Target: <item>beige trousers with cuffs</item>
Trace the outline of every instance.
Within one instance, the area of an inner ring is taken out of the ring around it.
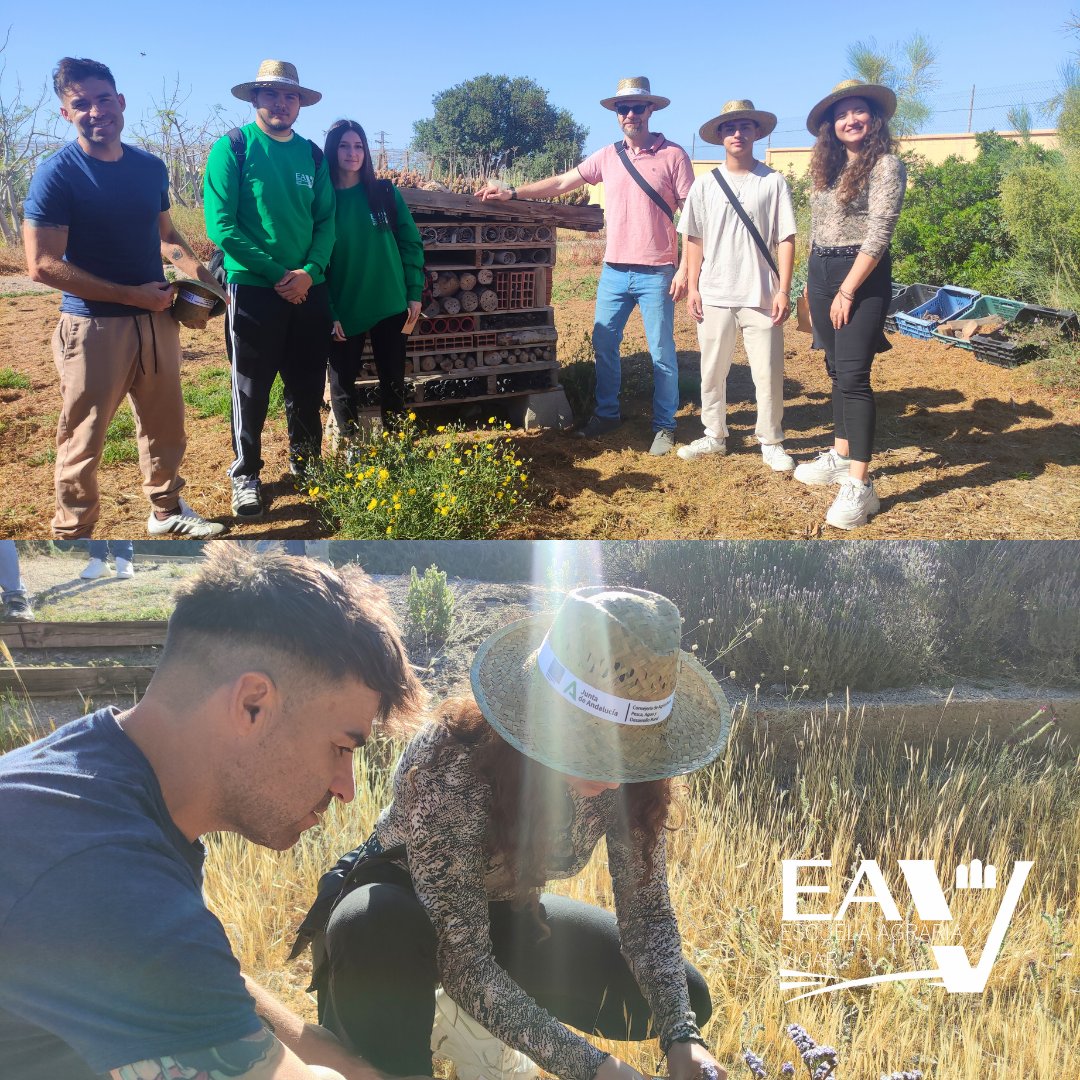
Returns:
[[[58,423],[55,473],[56,511],[52,524],[55,538],[70,539],[90,537],[100,514],[98,469],[108,426],[126,395],[134,413],[143,490],[156,509],[175,509],[184,483],[178,472],[186,445],[183,402],[179,374],[181,356],[178,327],[169,311],[139,314],[97,318],[62,313],[52,339],[53,358],[59,375],[62,406]]]
[[[726,384],[736,344],[736,332],[741,329],[754,385],[757,407],[756,436],[763,445],[783,442],[783,328],[773,325],[769,311],[747,307],[727,308],[703,305],[703,320],[697,327],[701,359],[702,420],[706,434],[718,440],[728,436]]]

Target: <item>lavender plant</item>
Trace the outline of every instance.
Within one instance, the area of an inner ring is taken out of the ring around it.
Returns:
[[[834,1047],[818,1044],[801,1025],[791,1024],[786,1029],[786,1033],[795,1045],[810,1080],[838,1080],[835,1073],[838,1063],[838,1052]],[[767,1080],[770,1075],[764,1060],[749,1049],[743,1051],[743,1059],[752,1075],[759,1080]],[[897,1072],[882,1077],[881,1080],[923,1080],[923,1072],[917,1070]],[[783,1063],[778,1075],[784,1077],[795,1077],[796,1065],[788,1061]]]

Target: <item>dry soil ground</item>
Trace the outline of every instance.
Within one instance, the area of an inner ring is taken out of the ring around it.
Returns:
[[[878,403],[877,449],[872,468],[883,509],[867,527],[846,535],[823,525],[833,491],[811,489],[765,469],[753,441],[753,390],[741,346],[729,381],[729,456],[694,462],[648,456],[650,381],[642,327],[634,314],[623,347],[628,375],[623,428],[595,442],[556,432],[520,433],[517,438],[535,479],[534,506],[528,517],[499,534],[511,538],[863,538],[867,539],[1076,538],[1080,533],[1080,406],[1076,393],[1056,393],[1037,384],[1030,367],[1010,370],[983,363],[959,349],[893,335],[893,348],[875,361],[874,382]],[[0,368],[13,368],[31,387],[0,390],[0,536],[46,537],[53,508],[51,452],[59,403],[49,345],[59,297],[18,291],[18,282],[0,278]],[[787,448],[803,460],[827,445],[830,410],[822,354],[810,352],[809,339],[787,324],[785,382]],[[231,522],[225,467],[231,454],[226,419],[191,415],[185,471],[188,500],[205,515]],[[273,507],[262,523],[232,528],[232,535],[314,537],[328,534],[287,477],[283,419],[268,421],[264,477]],[[147,509],[134,463],[103,466],[100,536],[143,538]],[[558,267],[557,278],[569,296],[555,307],[564,362],[592,327],[588,268]],[[225,363],[219,321],[203,332],[183,331],[188,382]],[[675,326],[685,389],[695,384],[698,361],[694,328],[681,305]],[[697,405],[687,403],[679,412],[677,440],[686,443],[701,434]]]

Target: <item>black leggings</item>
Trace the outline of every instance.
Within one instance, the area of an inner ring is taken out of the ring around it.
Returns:
[[[825,351],[827,371],[831,380],[835,438],[849,440],[849,455],[854,461],[869,462],[872,453],[876,416],[876,408],[870,379],[873,356],[888,344],[883,341],[884,323],[891,297],[891,262],[887,253],[856,292],[849,322],[839,330],[833,328],[830,313],[831,304],[854,261],[854,256],[824,256],[812,252],[809,258],[808,277],[808,296],[816,339]]]
[[[407,337],[401,333],[408,312],[401,312],[382,320],[365,332],[348,338],[343,342],[331,340],[328,360],[332,410],[341,436],[352,438],[356,433],[359,410],[359,393],[356,384],[362,368],[362,355],[366,338],[370,336],[380,387],[381,412],[384,425],[392,415],[404,412],[404,381]]]
[[[319,1020],[380,1070],[391,1075],[432,1075],[430,1041],[434,1018],[434,992],[440,982],[436,964],[436,936],[429,917],[409,885],[382,882],[360,886],[346,896],[331,915],[324,940],[315,942],[317,962],[325,946],[326,975],[319,983]],[[551,932],[546,938],[531,911],[514,910],[508,901],[489,904],[491,939],[495,961],[545,1010],[573,1027],[606,1038],[638,1041],[650,1037],[651,1011],[621,953],[615,915],[576,900],[543,893],[540,910]],[[687,962],[686,969],[691,1005],[701,1026],[709,1019],[712,1009],[710,994],[701,974]]]

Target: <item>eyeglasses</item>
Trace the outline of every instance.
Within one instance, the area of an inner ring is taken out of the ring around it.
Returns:
[[[642,115],[648,107],[648,103],[635,103],[633,104],[620,104],[616,105],[615,110],[619,116],[624,116],[631,112],[634,116]]]

